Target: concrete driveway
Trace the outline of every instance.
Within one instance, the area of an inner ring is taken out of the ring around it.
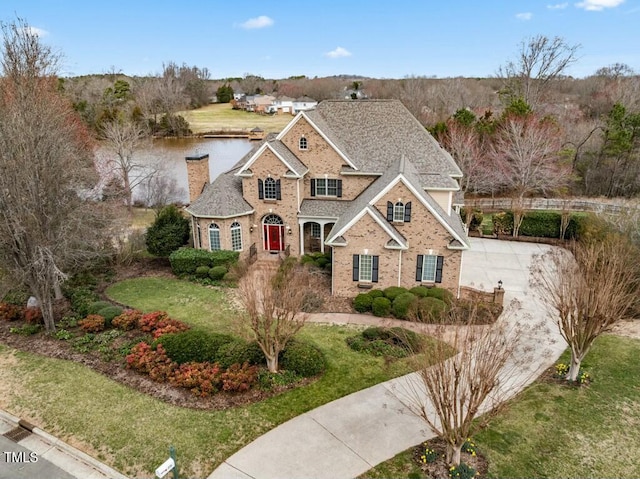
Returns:
[[[397,390],[404,382],[413,380],[415,375],[401,377],[352,394],[305,413],[271,430],[230,457],[210,475],[209,479],[248,478],[355,478],[376,465],[433,436],[422,421],[410,413],[397,397]],[[536,377],[531,371],[540,372],[554,363],[565,347],[552,323],[545,316],[544,309],[529,288],[529,269],[533,257],[548,250],[549,246],[524,243],[471,238],[471,251],[464,252],[461,284],[490,291],[502,280],[505,291],[505,305],[514,298],[520,301],[521,309],[509,317],[514,321],[545,321],[548,327],[532,331],[527,340],[537,355],[532,358],[534,368],[511,382],[510,394],[514,394]]]

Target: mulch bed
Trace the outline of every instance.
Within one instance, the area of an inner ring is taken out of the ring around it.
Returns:
[[[438,438],[434,438],[426,442],[427,446],[438,454],[436,461],[432,463],[423,463],[420,457],[424,454],[425,446],[422,444],[415,447],[413,453],[413,459],[420,467],[427,479],[450,479],[449,467],[446,463],[444,457],[446,448],[444,441]],[[476,451],[475,457],[468,453],[461,452],[461,461],[474,468],[477,472],[475,478],[481,479],[487,476],[489,462],[480,451]]]
[[[210,397],[203,398],[195,395],[186,389],[175,387],[167,383],[159,383],[135,371],[126,369],[123,358],[108,360],[99,351],[80,352],[75,349],[70,341],[58,339],[43,332],[26,336],[10,332],[10,328],[20,328],[26,324],[24,321],[9,322],[0,320],[0,342],[12,348],[53,358],[73,361],[83,365],[119,383],[172,405],[194,409],[219,410],[258,402],[286,391],[313,382],[313,378],[307,379],[285,386],[278,386],[268,390],[255,388],[243,393],[232,393],[220,392]],[[108,282],[104,281],[98,285],[97,292],[104,297],[104,292],[109,285],[125,279],[147,276],[166,277],[174,278],[168,261],[164,259],[149,259],[118,269]],[[139,331],[129,331],[113,341],[115,349],[121,343],[139,336],[141,341],[145,338]],[[61,318],[70,311],[68,305],[58,303],[56,307],[56,317]],[[79,328],[67,329],[81,337],[85,333]]]

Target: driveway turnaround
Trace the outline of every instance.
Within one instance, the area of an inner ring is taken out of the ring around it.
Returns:
[[[398,392],[409,382],[415,380],[416,374],[410,374],[352,394],[305,413],[273,429],[231,456],[210,475],[209,479],[329,478],[333,479],[357,477],[376,465],[433,436],[422,421],[410,413],[398,398]],[[510,381],[508,394],[514,395],[555,362],[565,347],[555,325],[548,319],[543,306],[529,287],[529,269],[534,256],[548,250],[549,246],[526,243],[471,238],[471,249],[463,254],[461,284],[491,292],[501,280],[505,293],[505,306],[513,299],[520,301],[520,309],[508,315],[509,321],[529,322],[545,322],[545,327],[531,330],[526,337],[533,367]],[[372,321],[365,316],[355,315],[323,315],[311,319],[338,323]]]

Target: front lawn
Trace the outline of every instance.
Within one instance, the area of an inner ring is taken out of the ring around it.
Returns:
[[[0,407],[31,421],[128,475],[135,476],[150,476],[155,468],[166,459],[169,445],[176,446],[181,473],[189,477],[204,477],[235,451],[281,423],[316,407],[356,391],[409,372],[408,360],[400,360],[387,363],[384,359],[353,351],[346,345],[345,338],[356,333],[356,328],[310,324],[301,331],[301,336],[316,343],[327,356],[328,366],[324,375],[312,383],[250,405],[223,410],[193,410],[170,405],[115,382],[80,364],[0,347]],[[161,309],[167,311],[174,318],[211,331],[227,331],[234,312],[227,304],[225,291],[179,280],[163,278],[138,278],[117,284],[108,289],[109,296],[118,301],[146,311]]]
[[[489,476],[494,477],[563,477],[572,478],[593,477],[638,478],[640,469],[640,457],[637,453],[637,447],[640,442],[640,360],[640,340],[607,335],[598,339],[583,365],[593,379],[589,386],[577,388],[561,384],[547,377],[539,380],[506,406],[505,410],[474,438],[476,445],[489,461]],[[412,462],[412,449],[378,466],[362,476],[368,478],[391,477],[408,477],[419,470]],[[566,363],[569,357],[566,353],[560,360]]]

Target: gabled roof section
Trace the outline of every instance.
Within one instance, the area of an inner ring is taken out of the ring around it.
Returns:
[[[225,218],[248,215],[254,211],[253,207],[243,198],[242,189],[242,178],[235,175],[240,168],[236,168],[221,174],[211,183],[207,185],[201,195],[185,210],[193,216],[204,218]]]
[[[342,235],[362,218],[365,214],[369,214],[374,221],[388,234],[390,239],[384,246],[390,249],[408,249],[408,245],[406,240],[394,226],[387,222],[385,218],[381,215],[375,207],[369,205],[356,214],[349,223],[345,225],[339,230],[335,229],[338,222],[331,231],[328,238],[324,243],[332,246],[346,246],[347,242]]]
[[[246,176],[250,175],[250,167],[262,154],[267,149],[273,152],[276,157],[287,167],[291,173],[287,175],[300,178],[309,170],[281,141],[272,137],[268,137],[265,141],[252,150],[241,160],[243,165],[235,174],[238,176]]]
[[[350,206],[334,225],[329,235],[327,243],[331,242],[333,238],[343,235],[350,228],[354,225],[361,216],[361,212],[365,209],[374,210],[379,218],[390,227],[394,229],[373,205],[393,187],[400,181],[411,190],[414,195],[434,216],[461,245],[464,250],[469,247],[468,240],[463,226],[457,214],[448,215],[432,197],[422,188],[419,175],[412,163],[401,156],[388,170],[352,202]]]
[[[348,156],[344,154],[339,145],[334,142],[335,135],[332,134],[331,129],[324,121],[323,119],[315,115],[315,110],[308,110],[306,111],[302,111],[278,134],[277,139],[281,140],[301,118],[304,118],[316,131],[336,152],[349,166],[355,170],[357,169]]]
[[[411,113],[397,100],[326,100],[318,104],[314,111],[306,112],[306,117],[323,132],[330,141],[346,157],[353,168],[364,172],[381,173],[387,170],[399,156],[403,155],[410,160],[421,174],[437,174],[455,178],[461,177],[462,173],[450,154],[444,150]]]

